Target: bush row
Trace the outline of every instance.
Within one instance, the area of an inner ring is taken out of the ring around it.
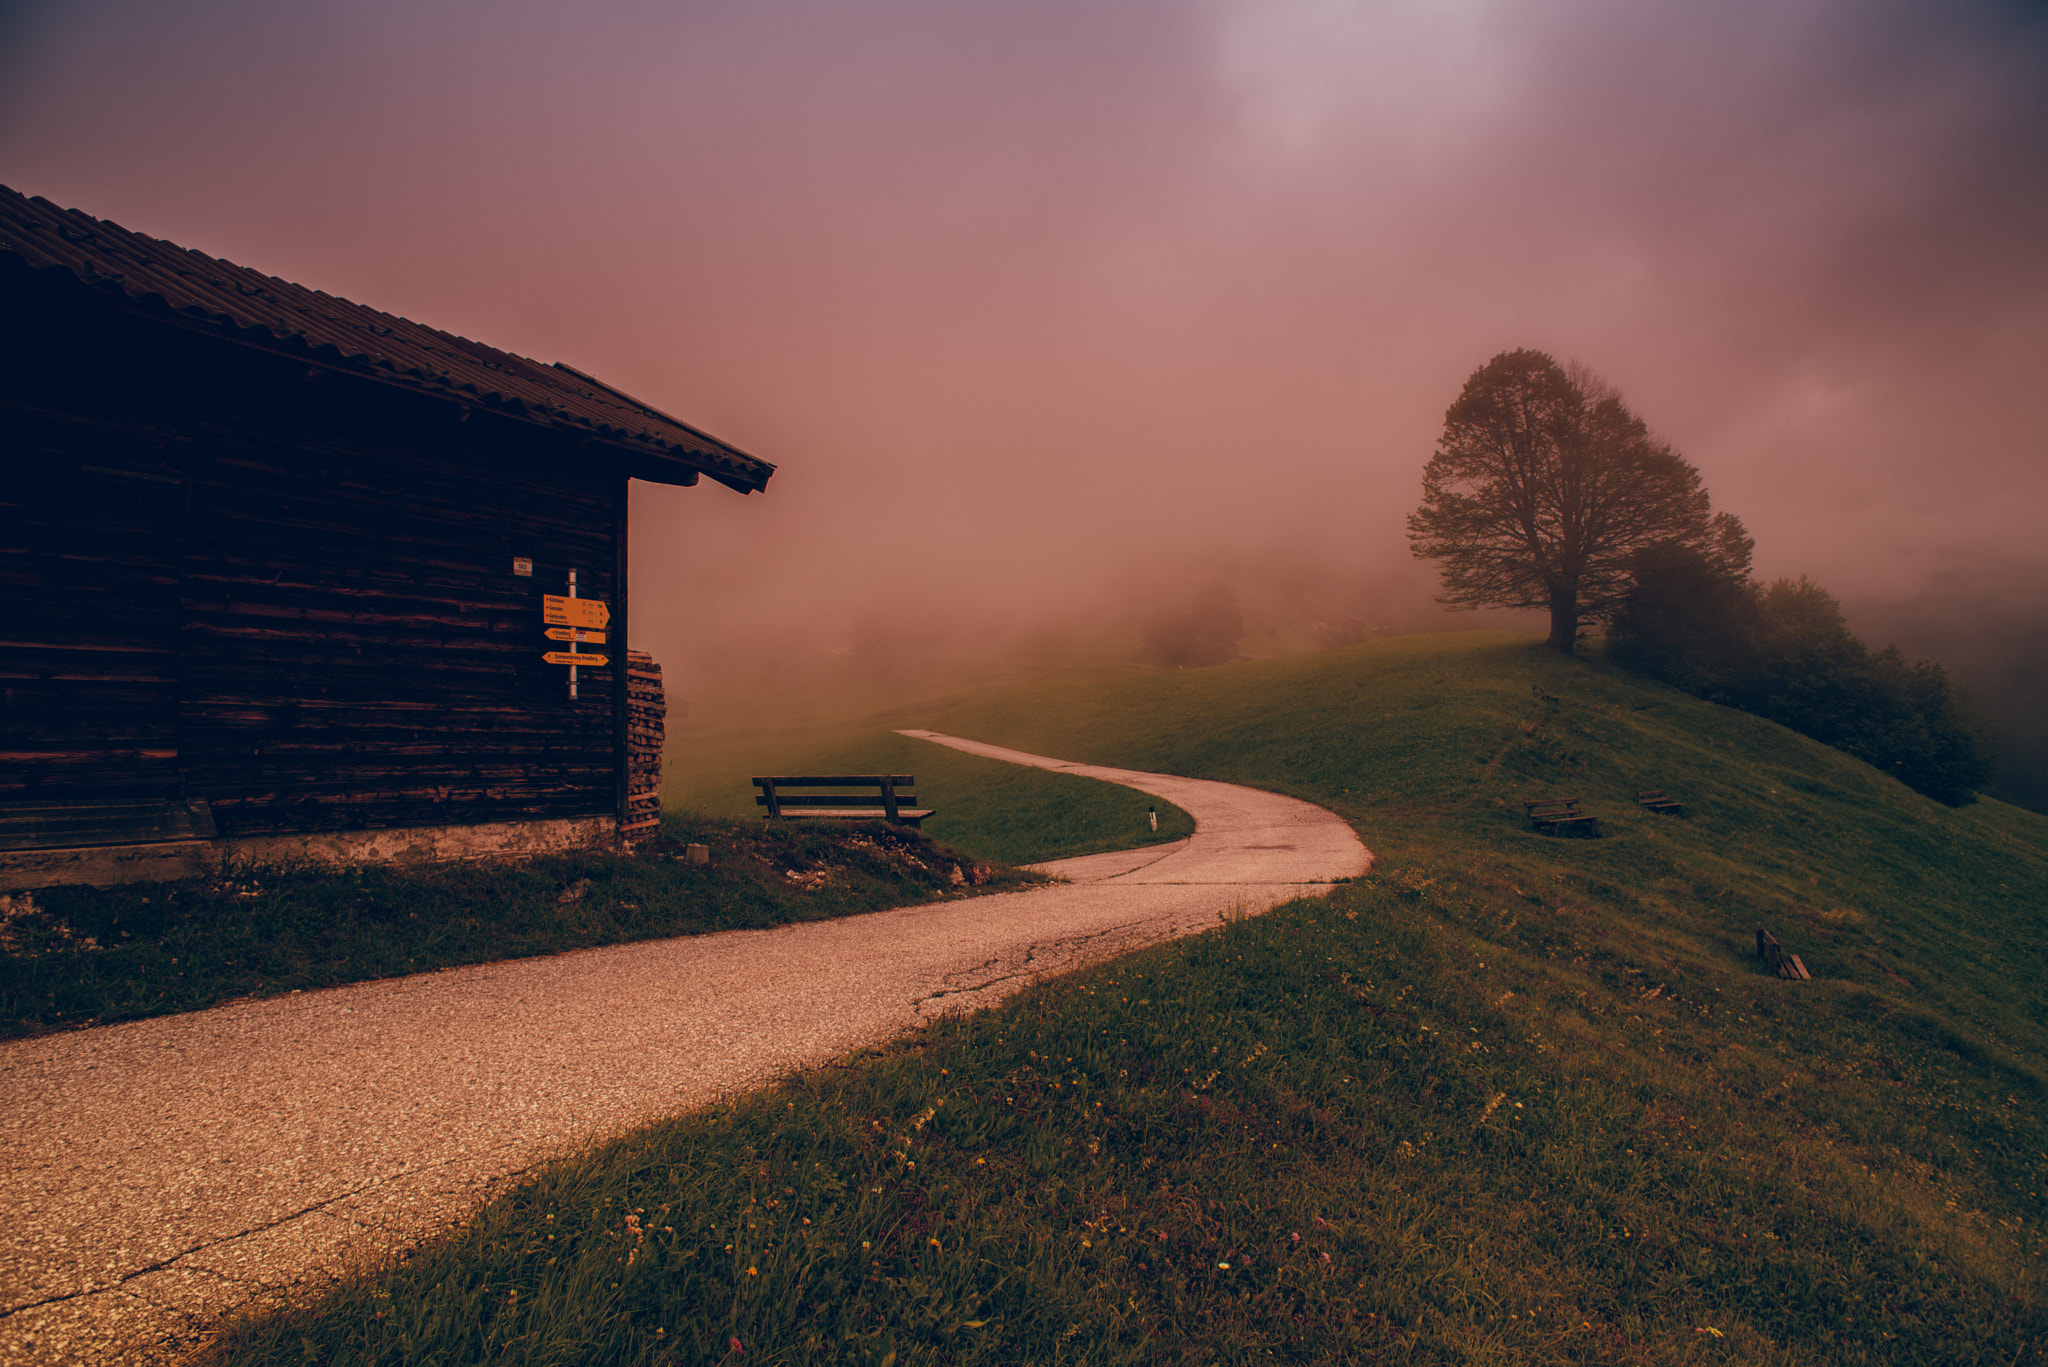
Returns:
[[[1763,584],[1727,575],[1695,550],[1668,544],[1638,556],[1634,588],[1614,616],[1609,633],[1609,658],[1634,672],[1665,681],[1699,696],[1755,713],[1873,764],[1927,796],[1952,807],[1970,803],[1991,772],[1996,745],[1992,732],[1938,662],[1907,660],[1894,646],[1873,652],[1850,630],[1835,597],[1805,576]]]

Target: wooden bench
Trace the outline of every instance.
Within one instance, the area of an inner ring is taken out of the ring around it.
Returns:
[[[1638,791],[1636,798],[1638,805],[1662,815],[1688,815],[1686,805],[1683,801],[1670,798],[1664,789]]]
[[[843,775],[839,776],[758,776],[751,779],[759,791],[755,800],[767,819],[879,819],[915,828],[934,811],[915,808],[914,775]],[[857,793],[790,793],[787,789],[864,789]]]
[[[1568,833],[1599,838],[1602,834],[1596,817],[1581,812],[1579,798],[1524,800],[1525,810],[1534,830],[1553,834]]]
[[[1799,956],[1784,953],[1778,941],[1766,931],[1760,928],[1756,931],[1757,949],[1767,968],[1781,978],[1798,981],[1811,981],[1811,976]]]

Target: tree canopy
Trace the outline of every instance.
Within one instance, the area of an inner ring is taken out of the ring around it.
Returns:
[[[1614,391],[1581,367],[1565,368],[1543,352],[1524,349],[1498,355],[1474,372],[1448,411],[1436,453],[1425,468],[1423,502],[1407,523],[1415,556],[1440,562],[1444,603],[1454,607],[1538,608],[1550,612],[1549,645],[1569,653],[1583,621],[1611,617],[1628,594],[1640,553],[1655,546],[1689,547],[1722,576],[1746,579],[1753,542],[1733,515],[1713,514],[1698,471],[1650,432]]]

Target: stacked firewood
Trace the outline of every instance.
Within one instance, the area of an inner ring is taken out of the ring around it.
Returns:
[[[651,832],[659,825],[661,761],[666,709],[660,667],[648,652],[627,651],[627,719],[628,735],[626,815],[620,826],[621,836],[628,839]]]

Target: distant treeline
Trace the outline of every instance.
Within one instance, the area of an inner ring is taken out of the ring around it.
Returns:
[[[1694,549],[1665,544],[1637,556],[1633,588],[1614,614],[1609,631],[1608,657],[1624,667],[1718,702],[1761,715],[1868,762],[1935,800],[1954,807],[1971,803],[1992,772],[1997,741],[1964,692],[1938,662],[1907,660],[1895,646],[1873,652],[1850,630],[1839,603],[1824,587],[1804,577],[1762,585],[1729,575]]]

